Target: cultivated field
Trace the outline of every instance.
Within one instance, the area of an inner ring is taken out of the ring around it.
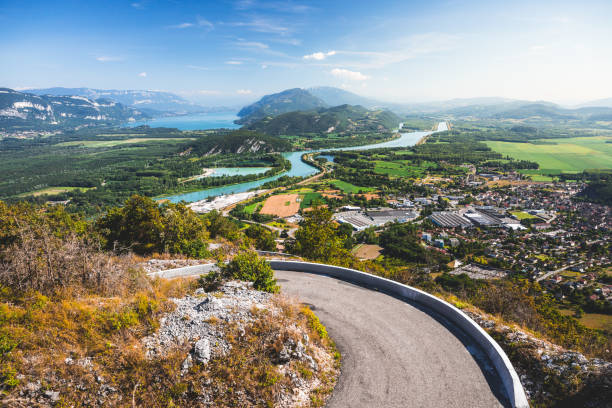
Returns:
[[[595,136],[593,137],[547,139],[541,141],[547,144],[518,143],[510,142],[490,141],[484,142],[493,150],[514,158],[537,162],[540,166],[541,173],[580,172],[586,169],[607,169],[612,168],[612,136]]]
[[[278,195],[270,197],[266,200],[259,214],[267,214],[282,217],[288,217],[296,214],[300,208],[300,202],[298,201],[299,195],[297,194],[286,194],[282,195]]]
[[[370,260],[375,259],[380,255],[383,248],[377,245],[362,244],[354,248],[352,252],[357,258],[365,260]]]
[[[372,187],[364,187],[356,186],[350,183],[344,181],[338,180],[330,180],[330,184],[334,187],[341,190],[345,193],[351,193],[353,194],[358,193],[361,191],[365,193],[374,190]]]

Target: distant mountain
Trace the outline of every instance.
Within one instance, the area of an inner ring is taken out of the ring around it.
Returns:
[[[98,99],[94,100],[81,96],[52,96],[48,95],[40,96],[29,93],[20,92],[6,88],[0,88],[0,129],[7,131],[34,130],[57,130],[72,129],[84,126],[113,125],[131,121],[146,119],[150,117],[141,111],[107,99]]]
[[[581,107],[607,107],[612,108],[612,98],[603,98],[605,99],[601,99],[587,102],[579,105]]]
[[[54,87],[56,88],[32,89],[25,91],[38,95],[67,96],[82,96],[94,100],[102,98],[106,99],[142,110],[154,115],[160,114],[162,112],[170,112],[174,114],[181,114],[198,112],[202,112],[207,109],[189,101],[173,93],[159,91],[139,90],[106,90],[87,88],[72,88]]]
[[[324,101],[328,106],[351,105],[359,105],[367,108],[380,107],[386,105],[379,101],[361,96],[356,94],[339,88],[322,86],[320,87],[315,87],[307,89],[310,94]]]
[[[221,133],[205,136],[192,143],[190,146],[195,154],[205,156],[219,154],[254,152],[260,153],[263,152],[273,152],[290,151],[292,147],[291,143],[282,139],[243,129],[240,129],[229,133]]]
[[[329,105],[319,98],[314,96],[309,92],[303,89],[295,88],[283,91],[279,93],[264,96],[258,101],[241,109],[238,113],[239,119],[236,123],[243,124],[248,124],[268,116],[274,116],[289,112],[309,110],[321,108]]]
[[[251,123],[247,127],[252,130],[275,136],[286,135],[298,135],[330,133],[357,132],[389,131],[397,127],[401,119],[392,112],[385,110],[369,110],[361,106],[342,105],[329,108],[323,108],[307,111],[297,111],[281,114],[277,116],[269,116]]]
[[[603,120],[612,116],[612,108],[602,107],[586,107],[575,109],[566,109],[550,103],[535,103],[523,105],[517,108],[495,114],[491,116],[500,119],[526,119],[535,118],[550,120],[581,121],[589,122]]]

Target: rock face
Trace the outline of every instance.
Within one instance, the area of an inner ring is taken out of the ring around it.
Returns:
[[[610,405],[601,405],[602,401],[610,402],[612,397],[612,363],[596,358],[590,359],[578,352],[568,350],[547,341],[542,340],[520,330],[499,324],[491,318],[473,312],[465,311],[469,316],[492,335],[507,353],[517,372],[528,397],[531,401],[543,406],[555,406],[555,399],[564,406],[574,406],[597,407]]]
[[[193,347],[191,354],[197,363],[204,364],[208,363],[211,357],[210,343],[208,339],[204,338],[196,342]]]
[[[274,407],[296,407],[311,406],[310,396],[315,395],[321,387],[328,387],[335,382],[338,371],[333,355],[316,341],[311,341],[306,326],[291,321],[275,334],[255,339],[249,329],[262,316],[255,309],[267,310],[262,314],[275,321],[283,316],[283,310],[274,295],[252,289],[252,283],[232,281],[221,286],[218,292],[206,293],[199,288],[193,295],[171,300],[176,304],[176,309],[162,318],[157,332],[141,340],[149,358],[161,357],[178,347],[183,347],[187,352],[181,366],[181,376],[187,383],[193,374],[198,375],[205,371],[210,373],[215,371],[216,364],[231,353],[233,348],[254,341],[265,341],[266,357],[275,367],[276,373],[273,381],[281,381],[276,384]],[[208,380],[192,383],[193,388],[198,390],[198,397],[190,403],[194,406],[214,406],[215,389],[218,385],[211,376]],[[243,390],[235,392],[242,395],[237,406],[260,406],[261,401],[253,400]]]
[[[247,323],[252,320],[251,308],[266,308],[271,295],[267,293],[253,290],[250,283],[233,281],[227,283],[221,287],[219,292],[207,294],[199,288],[194,295],[179,299],[172,299],[176,304],[176,309],[160,320],[160,329],[154,334],[142,340],[149,356],[163,355],[170,347],[187,343],[191,345],[191,356],[194,362],[205,363],[216,355],[226,352],[229,346],[225,338],[222,323],[236,322],[240,325]]]

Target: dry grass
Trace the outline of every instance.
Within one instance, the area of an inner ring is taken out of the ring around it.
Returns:
[[[219,320],[214,323],[223,326],[231,348],[228,353],[212,360],[205,366],[196,365],[181,375],[182,363],[189,351],[189,345],[173,346],[163,357],[146,358],[140,339],[156,330],[160,318],[175,306],[168,298],[184,296],[195,288],[194,280],[147,280],[148,285],[137,291],[119,296],[46,297],[35,291],[19,297],[5,288],[0,303],[0,337],[2,369],[2,406],[12,407],[31,406],[32,400],[19,394],[27,385],[40,382],[43,390],[59,391],[60,397],[59,406],[128,407],[212,406],[227,407],[286,406],[286,397],[296,387],[287,372],[299,373],[300,380],[310,383],[310,397],[299,406],[321,406],[333,390],[339,371],[339,357],[324,328],[312,312],[296,303],[279,296],[274,299],[269,310],[252,309],[253,321],[241,328],[236,324]],[[292,360],[284,369],[275,362],[275,357],[288,339],[303,340],[303,332],[309,335],[308,351],[317,361],[319,369],[314,371],[298,360]]]
[[[265,202],[259,214],[266,214],[281,217],[288,217],[297,214],[300,208],[300,203],[298,202],[299,194],[284,194],[282,195],[277,195],[269,197]]]
[[[377,245],[373,245],[363,244],[358,247],[354,252],[354,255],[358,258],[364,260],[370,260],[375,259],[380,255],[383,248]]]

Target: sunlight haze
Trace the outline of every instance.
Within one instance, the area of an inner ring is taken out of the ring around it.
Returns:
[[[113,1],[98,2],[4,2],[0,9],[0,31],[2,38],[0,76],[4,85],[16,89],[58,86],[112,89],[145,89],[175,92],[188,99],[205,104],[239,104],[287,88],[327,85],[339,87],[381,100],[397,102],[416,102],[486,96],[552,101],[565,104],[575,104],[612,95],[612,54],[610,50],[612,3],[604,1],[569,2],[547,1],[486,2],[482,1],[448,1],[416,2],[378,1],[374,9],[369,1],[333,1],[290,2],[250,0],[236,1],[142,1],[131,2]]]

